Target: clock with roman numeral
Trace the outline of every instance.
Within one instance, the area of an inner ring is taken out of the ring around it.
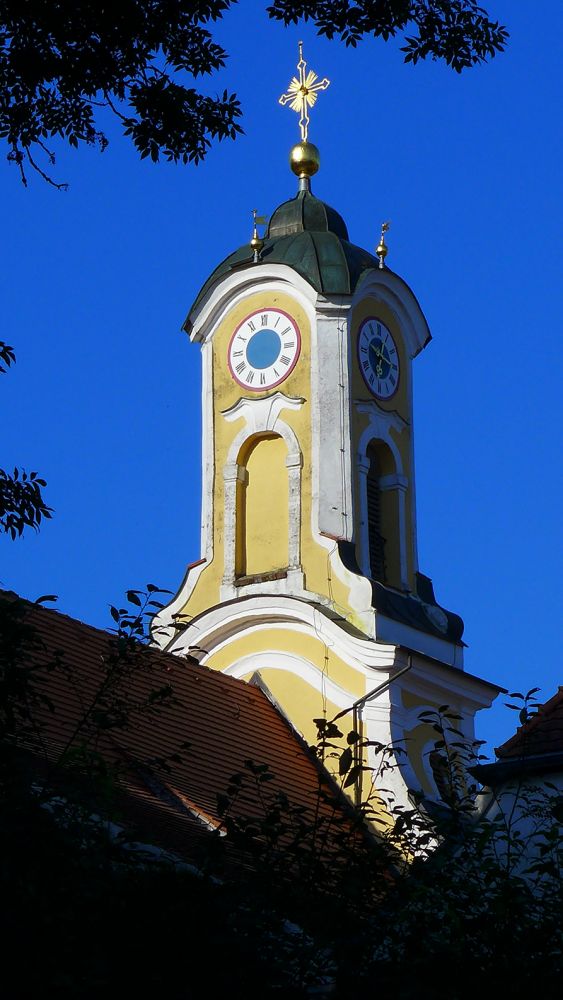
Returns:
[[[228,350],[228,361],[230,372],[237,383],[245,389],[254,392],[265,391],[281,383],[293,370],[298,360],[301,346],[300,331],[295,321],[288,313],[276,308],[264,308],[250,314],[238,326],[232,336]]]
[[[358,356],[361,373],[368,388],[375,397],[384,400],[389,399],[397,390],[399,384],[400,368],[399,356],[395,342],[391,334],[385,325],[375,317],[369,317],[361,324],[358,337]]]

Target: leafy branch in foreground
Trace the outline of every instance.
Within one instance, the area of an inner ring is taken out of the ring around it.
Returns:
[[[61,757],[63,761],[68,752],[79,744],[81,748],[96,747],[101,735],[130,730],[137,722],[155,714],[163,703],[174,698],[171,684],[162,684],[162,676],[157,677],[157,686],[153,687],[154,665],[147,655],[150,623],[155,613],[163,607],[157,596],[168,592],[148,583],[145,590],[127,590],[128,607],[120,608],[110,605],[110,614],[115,624],[100,663],[100,673],[88,699],[84,703],[83,713],[69,736]],[[145,678],[146,684],[140,686],[138,678]]]
[[[47,681],[49,674],[61,666],[61,652],[56,650],[49,651],[37,630],[29,620],[29,603],[9,593],[0,597],[0,745],[4,751],[6,742],[15,746],[20,742],[35,739],[40,729],[35,715],[43,707],[51,712],[53,706]],[[37,599],[35,606],[55,600],[53,596],[44,596]]]
[[[284,914],[295,926],[291,965],[280,947],[270,974],[277,987],[292,969],[292,988],[325,988],[333,997],[356,997],[376,983],[381,996],[399,995],[407,1000],[462,1000],[475,996],[483,982],[502,987],[514,997],[525,997],[540,984],[556,983],[563,970],[563,940],[560,917],[563,900],[563,809],[556,785],[545,782],[540,786],[520,781],[492,795],[495,812],[481,802],[492,794],[479,790],[467,769],[481,761],[480,742],[464,738],[460,717],[445,706],[420,714],[436,737],[434,751],[441,761],[442,804],[419,798],[409,810],[375,788],[354,819],[338,823],[336,812],[297,809],[283,796],[268,789],[272,773],[266,766],[247,760],[244,773],[233,775],[219,805],[225,829],[252,861],[245,892],[256,912]],[[349,748],[360,744],[363,752],[371,747],[384,773],[392,768],[396,751],[362,740],[357,733],[348,733],[344,748],[335,741],[344,736],[333,721],[319,720],[319,741],[315,749],[320,760],[333,761],[342,788],[357,765]],[[262,815],[244,815],[237,808],[251,789],[251,801],[262,803]],[[532,693],[511,696],[526,706],[534,699]],[[330,803],[330,788],[319,786],[320,800]]]
[[[4,0],[0,22],[0,135],[9,145],[8,159],[17,165],[24,185],[28,166],[60,190],[67,185],[53,181],[48,172],[55,160],[49,141],[59,137],[75,147],[82,143],[104,149],[109,141],[96,124],[95,115],[100,108],[110,109],[121,121],[142,157],[197,163],[204,158],[213,139],[234,138],[239,132],[240,107],[235,95],[206,96],[175,81],[212,74],[225,64],[226,52],[214,42],[207,25],[220,19],[233,0],[204,0],[188,3],[172,0],[123,0],[118,5],[94,4],[80,0],[32,0],[22,5],[20,0]],[[38,156],[47,164],[41,168]]]
[[[40,490],[46,486],[46,481],[33,472],[28,473],[15,467],[12,475],[0,468],[0,532],[8,534],[14,539],[22,535],[25,528],[30,527],[38,531],[42,519],[51,519],[52,509],[45,504]]]
[[[172,868],[173,858],[149,854],[123,822],[118,809],[132,759],[128,734],[139,728],[147,750],[159,705],[180,707],[144,643],[150,613],[159,608],[158,591],[152,586],[128,592],[129,608],[113,608],[114,636],[97,633],[98,655],[76,666],[77,644],[56,655],[32,628],[38,609],[7,594],[0,603],[0,846],[2,850],[7,975],[17,974],[19,992],[40,980],[63,997],[99,995],[100,985],[130,984],[137,975],[175,997],[189,961],[191,976],[208,975],[208,928],[221,943],[222,969],[214,979],[234,997],[307,997],[313,992],[343,1000],[372,992],[412,1000],[470,1000],[486,984],[519,999],[542,987],[549,998],[563,971],[562,911],[563,811],[557,786],[518,779],[503,791],[479,793],[465,766],[481,758],[478,744],[463,737],[463,721],[445,705],[421,714],[434,738],[435,772],[441,776],[442,802],[413,798],[411,810],[380,789],[380,780],[391,777],[397,749],[366,741],[359,733],[344,734],[334,721],[320,720],[316,756],[338,775],[331,781],[319,763],[318,795],[307,806],[293,804],[276,783],[270,766],[247,759],[218,796],[219,827],[198,843],[198,876]],[[74,692],[81,710],[65,747],[57,734],[57,711],[67,720],[66,701]],[[43,959],[24,968],[12,958],[24,932]],[[367,806],[354,810],[343,794],[361,776],[368,778]],[[214,776],[213,753],[221,753],[210,731],[204,735],[207,774]],[[514,693],[510,704],[534,705],[534,694]],[[103,950],[96,949],[100,925],[113,929]],[[141,943],[144,957],[140,972],[130,964]],[[173,751],[167,757],[173,787],[178,754]],[[138,758],[151,772],[157,762]],[[25,751],[36,748],[32,767]],[[378,778],[370,786],[369,764]]]
[[[15,361],[15,352],[13,347],[2,341],[0,341],[0,373],[6,373],[8,367],[10,367]]]
[[[55,161],[52,140],[62,140],[75,148],[84,143],[105,150],[109,141],[95,120],[100,109],[107,109],[118,118],[142,158],[196,164],[204,159],[213,140],[234,139],[240,132],[241,106],[235,94],[224,91],[211,98],[194,87],[193,82],[202,76],[209,77],[226,65],[227,53],[213,38],[210,28],[233,6],[234,0],[122,0],[118,6],[78,0],[3,0],[0,10],[0,137],[8,143],[8,159],[17,165],[24,185],[29,167],[59,190],[67,186],[52,179],[50,171]],[[386,39],[405,33],[405,61],[414,63],[425,58],[444,61],[457,72],[491,58],[505,47],[509,32],[472,0],[277,0],[266,9],[270,17],[286,25],[311,20],[321,34],[354,46],[367,35]]]
[[[12,475],[0,468],[0,533],[10,534],[12,540],[22,535],[25,528],[30,527],[37,530],[43,518],[50,519],[53,510],[45,504],[40,490],[46,486],[46,481],[33,471],[29,473],[22,469],[14,468]],[[16,359],[14,348],[0,340],[0,373],[6,373],[8,368],[14,364]]]
[[[483,62],[503,51],[508,39],[508,29],[489,17],[485,9],[474,0],[378,0],[365,0],[334,2],[329,0],[276,0],[268,9],[269,16],[286,24],[312,19],[320,34],[332,39],[337,36],[348,46],[355,46],[367,36],[380,37],[385,41],[401,32],[413,31],[405,37],[405,62],[415,63],[423,59],[442,60],[457,72]]]

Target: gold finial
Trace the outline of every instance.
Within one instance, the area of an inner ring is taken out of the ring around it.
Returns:
[[[303,44],[300,40],[299,45],[299,60],[297,66],[299,77],[293,77],[288,87],[288,91],[279,98],[279,103],[284,107],[288,102],[292,110],[301,113],[299,122],[301,133],[301,143],[307,143],[308,139],[309,115],[308,110],[314,106],[319,92],[326,89],[330,82],[326,77],[319,81],[317,74],[311,70],[307,70],[302,50]]]
[[[379,257],[379,268],[382,269],[385,265],[385,259],[388,253],[388,248],[385,242],[385,233],[390,229],[390,222],[385,222],[382,224],[381,231],[380,240],[376,249],[376,253]]]
[[[264,239],[259,236],[258,230],[257,226],[266,224],[266,218],[263,216],[258,216],[256,208],[252,210],[253,220],[253,234],[250,243],[250,245],[253,251],[253,258],[254,262],[259,262],[260,259],[260,255],[264,245]]]
[[[318,172],[320,164],[320,154],[318,149],[314,144],[307,142],[301,142],[292,147],[290,154],[290,166],[293,172],[299,177],[302,182],[302,186],[308,188],[309,184],[309,180],[314,174]]]

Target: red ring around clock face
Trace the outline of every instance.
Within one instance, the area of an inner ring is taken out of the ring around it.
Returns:
[[[398,351],[394,340],[388,328],[376,317],[368,317],[362,323],[359,330],[357,346],[359,367],[366,386],[375,397],[384,400],[390,399],[397,391],[400,379],[400,363]]]
[[[278,385],[287,378],[294,368],[298,360],[301,348],[301,337],[298,325],[288,313],[276,307],[265,308],[253,312],[240,322],[233,334],[230,341],[227,354],[228,366],[233,379],[243,388],[252,392],[264,392]]]

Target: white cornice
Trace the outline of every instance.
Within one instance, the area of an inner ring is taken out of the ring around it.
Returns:
[[[245,633],[277,627],[316,637],[333,649],[344,661],[367,676],[374,670],[387,670],[394,663],[396,650],[394,645],[389,645],[353,635],[342,627],[340,618],[311,602],[313,595],[308,595],[308,600],[274,594],[259,595],[219,605],[194,618],[183,632],[170,643],[167,651],[180,655],[190,652],[203,662],[214,652]]]
[[[413,669],[405,675],[404,688],[419,697],[434,702],[446,690],[450,691],[456,700],[456,704],[471,714],[479,710],[490,706],[501,689],[458,668],[452,668],[442,663],[415,654],[413,656]]]
[[[288,265],[261,264],[254,267],[250,266],[243,269],[232,272],[218,280],[188,317],[185,328],[189,330],[190,339],[197,342],[210,339],[226,312],[247,296],[263,290],[271,292],[286,292],[294,296],[307,310],[311,319],[318,297],[316,290]]]
[[[386,304],[395,314],[405,337],[410,356],[414,357],[424,348],[431,338],[430,332],[426,319],[416,298],[406,282],[388,268],[367,270],[360,278],[354,292],[353,305],[370,294]]]
[[[376,615],[376,635],[381,641],[400,645],[435,659],[448,666],[463,668],[463,646],[440,638],[390,618],[379,612]]]

